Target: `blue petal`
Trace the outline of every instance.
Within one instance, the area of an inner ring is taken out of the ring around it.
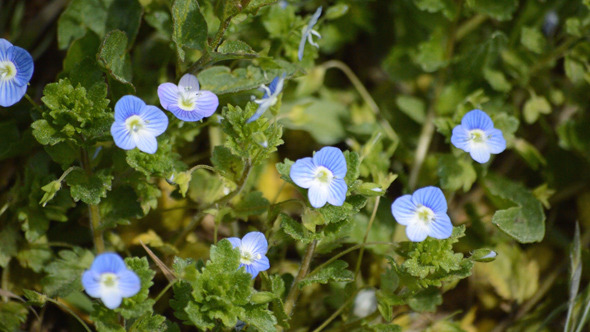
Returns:
[[[246,267],[246,271],[252,275],[252,279],[253,279],[257,276],[259,272],[267,270],[270,268],[270,264],[268,259],[266,256],[262,256],[261,258],[251,263],[253,264],[243,265]]]
[[[506,148],[506,142],[503,136],[503,134],[501,130],[497,129],[493,129],[486,131],[486,136],[487,134],[488,138],[486,142],[488,146],[490,153],[497,154],[503,152]]]
[[[466,152],[470,152],[470,136],[469,131],[465,129],[466,128],[462,125],[457,125],[453,130],[452,132],[451,143],[456,147]]]
[[[186,74],[184,75],[183,75],[179,82],[178,86],[180,90],[185,91],[190,91],[194,92],[199,90],[199,84],[198,80],[195,75],[190,74]]]
[[[116,274],[127,269],[123,260],[118,254],[112,253],[104,253],[97,256],[94,260],[90,268],[94,272],[99,274],[108,273],[114,273]]]
[[[13,44],[12,44],[5,39],[1,38],[0,39],[0,60],[5,60],[5,58],[2,58],[2,53],[4,53],[11,47],[13,47]]]
[[[397,222],[402,225],[409,225],[414,220],[417,206],[413,203],[411,195],[404,195],[397,198],[393,203],[391,207],[392,214]]]
[[[125,122],[126,119],[133,115],[139,115],[142,108],[146,105],[144,101],[137,97],[132,95],[127,95],[120,98],[117,102],[115,106],[115,121],[120,122]]]
[[[114,122],[111,127],[111,134],[113,137],[115,144],[120,148],[126,150],[130,150],[136,147],[136,143],[132,138],[124,122]]]
[[[150,154],[154,154],[157,150],[157,141],[155,137],[150,133],[146,130],[141,130],[136,134],[132,135],[132,139],[133,138],[138,149],[142,151]]]
[[[140,291],[141,287],[141,282],[139,278],[136,273],[130,270],[121,271],[117,273],[118,281],[118,285],[119,291],[121,296],[125,298],[127,297],[131,297],[135,295]]]
[[[346,161],[342,152],[340,149],[333,147],[324,147],[313,156],[313,159],[316,165],[325,167],[331,171],[336,178],[344,178],[347,172],[347,166]]]
[[[299,44],[298,53],[298,57],[299,61],[301,61],[303,57],[304,50],[307,39],[313,28],[321,15],[322,11],[322,7],[320,6],[313,15],[308,24],[303,30],[301,39]]]
[[[347,188],[346,182],[342,179],[334,178],[330,184],[329,194],[327,202],[335,206],[342,206],[346,198]]]
[[[275,77],[271,83],[270,82],[269,89],[272,95],[277,95],[282,91],[284,83],[284,79],[286,75],[286,73],[284,73],[280,76]],[[263,98],[267,98],[268,97],[266,93],[265,94]]]
[[[412,194],[413,203],[418,206],[420,204],[425,206],[431,209],[435,214],[447,211],[447,203],[444,195],[441,189],[437,187],[429,186],[417,190]]]
[[[159,85],[157,93],[162,107],[170,112],[170,106],[178,104],[178,88],[175,84],[171,83],[164,83]]]
[[[322,11],[322,6],[320,6],[314,13],[308,24],[308,30],[310,30],[314,27],[318,20],[321,15]]]
[[[209,117],[215,112],[219,105],[219,101],[217,96],[212,92],[203,90],[199,92],[196,101],[196,108],[194,112],[199,114],[201,117]]]
[[[409,224],[406,228],[406,234],[409,240],[415,242],[420,242],[424,240],[425,240],[428,235],[429,229],[423,222],[416,222]]]
[[[168,125],[168,119],[164,112],[158,108],[151,105],[147,105],[142,108],[140,112],[140,116],[145,122],[145,130],[155,137],[163,133],[166,129]]]
[[[245,235],[242,239],[241,250],[254,254],[265,255],[268,249],[268,244],[266,239],[263,233],[259,232],[250,232]]]
[[[428,235],[434,238],[439,239],[445,239],[450,237],[452,233],[453,227],[451,221],[449,217],[446,213],[439,213],[435,215],[435,219],[428,225],[430,229]]]
[[[482,144],[472,145],[469,153],[474,160],[482,164],[488,162],[490,158],[490,153],[488,145],[485,143],[480,143]]]
[[[226,238],[232,245],[234,248],[238,248],[241,247],[241,243],[242,243],[241,239],[240,239],[236,237],[229,237],[231,238]]]
[[[490,117],[484,112],[478,109],[475,109],[465,114],[462,119],[461,124],[468,130],[479,129],[484,131],[493,128],[493,123]]]
[[[102,290],[100,298],[105,306],[110,309],[115,309],[120,306],[120,305],[122,301],[122,297],[120,293],[117,289],[111,288],[107,288]]]
[[[313,161],[312,157],[306,157],[298,160],[293,164],[290,170],[290,177],[296,185],[302,188],[310,188],[313,183],[315,178],[315,174],[317,167]]]
[[[99,274],[92,270],[87,270],[83,273],[81,281],[85,291],[88,295],[92,297],[97,298],[101,296],[100,274]]]
[[[29,53],[25,49],[15,46],[7,50],[7,58],[15,65],[17,73],[14,79],[15,83],[19,86],[27,85],[31,78],[33,73],[34,67],[33,59]]]
[[[261,117],[264,112],[269,108],[270,108],[271,104],[269,102],[265,102],[260,105],[259,106],[255,113],[246,121],[246,124],[254,121]]]
[[[27,85],[18,86],[14,80],[0,80],[0,106],[7,107],[11,106],[15,104],[20,101],[25,94],[27,89]]]
[[[316,208],[320,208],[324,206],[327,202],[328,198],[330,194],[330,187],[322,184],[318,184],[314,182],[308,191],[308,198],[312,207]]]
[[[307,33],[305,33],[306,29],[305,29],[303,33],[299,44],[298,51],[298,60],[301,61],[303,57],[305,46],[305,45],[307,41]]]

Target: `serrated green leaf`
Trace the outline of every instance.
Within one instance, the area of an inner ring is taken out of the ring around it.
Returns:
[[[136,193],[129,186],[124,186],[122,187],[118,187],[111,191],[105,199],[102,199],[99,205],[99,209],[101,217],[101,222],[100,229],[103,230],[113,227],[120,224],[129,224],[131,219],[143,216],[143,212]]]
[[[130,94],[136,90],[131,82],[132,78],[132,70],[130,58],[127,52],[128,44],[128,39],[126,34],[119,30],[113,30],[107,34],[100,47],[99,53],[97,55],[98,62],[102,68],[116,80],[130,87]]]
[[[421,66],[424,71],[429,72],[433,72],[446,66],[448,62],[445,55],[446,45],[446,36],[441,29],[438,29],[433,32],[428,40],[419,44],[415,60],[417,64]]]
[[[169,330],[165,322],[166,321],[166,317],[159,315],[152,315],[151,313],[147,313],[141,317],[136,320],[131,326],[129,330],[134,331],[157,332],[164,332]]]
[[[256,305],[245,305],[245,314],[241,319],[249,325],[254,327],[261,331],[276,331],[275,325],[278,323],[276,319],[270,310],[266,309],[266,306]]]
[[[520,184],[516,183],[495,175],[488,175],[486,180],[487,188],[491,194],[513,202],[516,206],[506,209],[496,211],[492,219],[492,223],[496,225],[503,231],[521,243],[539,242],[544,238],[545,230],[545,215],[541,203],[530,191]]]
[[[347,167],[347,172],[344,179],[349,187],[355,180],[357,180],[360,175],[360,166],[361,162],[360,157],[356,152],[347,150],[343,152]]]
[[[254,191],[246,194],[238,203],[234,205],[232,211],[236,218],[247,219],[248,216],[255,215],[259,215],[267,211],[268,207],[270,206],[270,202],[266,198],[262,196],[262,192]]]
[[[259,67],[251,66],[244,68],[238,68],[232,71],[229,67],[223,66],[214,66],[201,71],[197,76],[202,88],[213,92],[219,94],[233,93],[242,91],[255,89],[264,84],[267,85],[276,77],[286,73],[287,77],[292,75],[296,72],[296,67],[289,63],[282,61],[277,61],[281,68],[275,69],[264,70]]]
[[[453,192],[461,189],[465,192],[469,191],[470,188],[477,178],[477,175],[473,167],[471,162],[463,158],[458,158],[450,154],[446,154],[438,157],[438,170],[437,172],[440,179],[441,187],[446,190]]]
[[[213,151],[211,161],[214,167],[219,171],[221,175],[235,182],[240,178],[244,170],[244,162],[240,157],[233,154],[230,149],[224,146],[216,146]]]
[[[7,302],[0,302],[0,331],[19,331],[22,324],[27,320],[28,312],[27,308],[24,304],[12,301]]]
[[[521,31],[521,42],[526,48],[535,53],[541,54],[544,50],[546,45],[546,41],[543,35],[539,29],[528,27],[523,27]]]
[[[487,15],[497,20],[502,21],[507,20],[511,18],[518,5],[518,0],[467,0],[467,5],[472,9],[477,12]]]
[[[431,287],[416,294],[408,299],[408,304],[414,311],[421,312],[436,312],[436,306],[442,304],[442,297],[438,289]]]
[[[291,236],[294,240],[299,241],[303,243],[310,243],[313,239],[313,234],[308,231],[303,225],[290,217],[284,214],[280,214],[279,219],[280,217],[280,222],[281,228],[285,233]]]
[[[456,4],[451,0],[414,0],[415,4],[419,9],[427,11],[431,13],[442,12],[449,19],[454,19],[457,13],[458,8]]]
[[[335,206],[327,204],[323,207],[316,210],[321,213],[324,218],[326,224],[336,223],[345,220],[349,220],[354,215],[360,211],[365,205],[367,201],[366,197],[359,195],[353,195],[348,197],[342,206]]]
[[[351,282],[354,278],[352,271],[346,269],[349,265],[344,261],[340,260],[336,260],[315,273],[309,275],[299,282],[298,287],[302,288],[313,283],[318,283],[325,284],[330,281],[343,282]]]
[[[219,53],[230,54],[248,55],[257,56],[257,53],[246,43],[242,41],[238,40],[226,40],[219,46],[217,50]]]
[[[196,0],[175,0],[172,9],[173,30],[172,39],[176,46],[177,53],[180,59],[184,61],[185,53],[183,48],[202,50],[206,50],[206,45],[208,30],[207,23],[200,10],[199,5]]]
[[[74,291],[82,290],[81,277],[84,270],[90,267],[95,256],[88,250],[76,247],[72,250],[63,250],[59,252],[59,258],[53,261],[43,269],[48,275],[42,279],[43,291],[50,297],[60,296],[58,297],[65,297]]]
[[[57,131],[44,119],[40,119],[32,123],[31,126],[33,130],[33,134],[39,143],[43,145],[54,145],[64,140],[65,139],[56,135]]]
[[[126,160],[129,166],[142,173],[147,177],[156,176],[167,178],[176,171],[186,169],[186,166],[180,162],[180,155],[172,151],[172,145],[167,139],[161,139],[158,145],[158,150],[153,154],[144,153],[138,149],[130,150],[126,152]]]
[[[100,203],[101,199],[106,197],[107,191],[111,191],[111,184],[114,177],[109,174],[109,170],[101,170],[93,175],[89,175],[81,169],[74,169],[66,178],[66,182],[70,188],[71,197],[76,201],[82,200],[85,204],[93,204],[95,205]]]
[[[137,257],[128,257],[124,259],[128,269],[129,269],[136,273],[140,280],[141,288],[139,292],[132,297],[124,298],[121,306],[114,310],[126,319],[136,318],[153,312],[152,308],[154,303],[154,299],[148,299],[149,293],[149,289],[153,284],[152,279],[156,272],[149,268],[149,264],[146,257],[139,258]]]

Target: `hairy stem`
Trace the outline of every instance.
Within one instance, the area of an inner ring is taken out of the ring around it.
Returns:
[[[102,230],[100,228],[101,221],[98,205],[94,204],[89,204],[89,213],[90,225],[93,237],[93,242],[94,242],[97,253],[101,253],[105,251],[105,247]],[[83,148],[81,151],[81,159],[82,167],[88,176],[92,176],[92,171],[90,161],[87,150]]]
[[[317,244],[317,240],[313,240],[308,246],[305,255],[298,273],[293,283],[286,299],[284,308],[287,315],[291,316],[297,300],[300,291],[298,283],[307,276],[311,263],[315,249]]]
[[[362,244],[364,245],[361,248],[360,247],[359,257],[358,257],[355,270],[354,276],[355,280],[360,270],[361,265],[363,257],[365,247],[364,244],[367,242],[368,236],[371,229],[376,216],[377,211],[380,201],[381,196],[377,196],[376,198],[375,205],[372,212],[365,234]]]

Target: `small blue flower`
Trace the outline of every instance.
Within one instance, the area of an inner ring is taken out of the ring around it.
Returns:
[[[110,309],[114,309],[120,306],[123,298],[131,297],[138,293],[141,288],[141,283],[139,278],[135,273],[127,268],[123,260],[120,256],[114,253],[104,253],[97,256],[94,260],[89,270],[85,271],[82,276],[82,284],[87,294],[95,298],[100,298],[106,307]]]
[[[451,236],[453,227],[450,219],[447,213],[447,203],[442,190],[436,187],[430,186],[416,190],[412,195],[405,195],[398,198],[393,203],[391,208],[393,216],[399,224],[406,226],[406,234],[409,239],[414,242],[419,242],[424,240],[428,236],[438,239],[445,239]]]
[[[501,131],[495,128],[491,118],[483,111],[476,109],[464,115],[460,124],[455,127],[452,132],[451,142],[456,147],[469,153],[474,160],[480,163],[488,162],[490,158],[490,154],[498,154],[505,150],[506,146],[506,142]]]
[[[136,147],[141,151],[152,154],[157,151],[157,142],[156,137],[163,133],[166,129],[168,125],[168,119],[164,113],[156,107],[151,105],[146,105],[140,98],[130,95],[125,95],[115,104],[115,121],[111,127],[111,133],[117,146],[125,150],[130,150]]]
[[[327,203],[336,206],[342,206],[345,200],[347,191],[347,186],[344,178],[347,172],[347,165],[343,154],[340,149],[333,147],[325,147],[313,155],[313,158],[308,157],[297,160],[292,166],[290,172],[290,176],[294,183],[300,187],[308,189],[308,197],[311,204],[314,208],[321,208]]]
[[[158,88],[158,95],[163,108],[173,113],[180,120],[191,122],[198,121],[213,114],[216,110],[219,104],[218,97],[212,92],[204,90],[199,90],[199,83],[196,77],[191,74],[185,74],[180,80],[178,86],[172,83],[163,83]]]
[[[270,266],[268,258],[265,256],[268,249],[268,243],[263,233],[259,232],[249,232],[241,239],[236,237],[226,238],[230,241],[234,248],[239,248],[241,256],[240,263],[241,261],[240,267],[244,266],[247,272],[251,274],[253,279],[262,271],[268,270]]]
[[[255,103],[259,104],[259,106],[254,115],[253,115],[245,122],[248,123],[253,122],[259,118],[268,109],[276,104],[278,100],[278,96],[282,91],[284,83],[285,73],[280,76],[275,77],[268,87],[263,84],[260,88],[264,90],[265,93],[261,99],[254,100]]]
[[[313,47],[319,48],[319,45],[313,41],[312,36],[316,36],[321,39],[321,35],[317,31],[313,30],[314,25],[316,24],[322,12],[322,7],[319,7],[313,15],[309,22],[307,26],[303,28],[302,32],[302,36],[300,42],[298,50],[298,58],[300,62],[302,60],[306,42],[307,40]]]
[[[25,95],[28,83],[32,76],[34,68],[33,60],[30,54],[24,49],[13,45],[5,39],[0,38],[0,106],[7,107],[14,105]]]

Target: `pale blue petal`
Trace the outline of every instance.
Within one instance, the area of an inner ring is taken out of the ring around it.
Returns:
[[[486,136],[488,136],[486,143],[487,143],[489,150],[490,153],[497,154],[503,152],[506,148],[506,142],[503,136],[503,134],[501,130],[497,129],[491,129],[487,131],[486,132]]]
[[[136,143],[132,138],[124,122],[114,122],[111,127],[111,134],[113,137],[115,144],[120,148],[126,150],[130,150],[136,147]]]
[[[318,20],[321,15],[322,11],[322,6],[320,6],[314,13],[308,24],[308,30],[312,30],[313,26],[314,27]]]
[[[420,222],[410,223],[406,228],[406,234],[409,240],[415,242],[420,242],[424,240],[425,240],[428,235],[429,229],[424,223]]]
[[[298,53],[298,57],[299,61],[301,61],[303,57],[304,50],[307,39],[313,28],[321,15],[322,11],[322,7],[320,6],[313,15],[308,24],[303,30],[301,39],[299,44]]]
[[[335,206],[342,206],[346,198],[347,188],[346,182],[342,179],[334,178],[330,184],[329,193],[328,197],[327,202]]]
[[[13,79],[18,86],[27,85],[31,78],[33,73],[34,67],[33,59],[29,53],[25,49],[15,46],[7,50],[7,58],[15,65],[17,73]]]
[[[240,241],[242,240],[236,237],[229,237],[231,238],[226,238],[232,245],[234,248],[238,248],[241,247],[242,242]]]
[[[266,101],[259,105],[259,106],[255,113],[246,121],[246,124],[254,121],[261,117],[264,112],[266,112],[267,109],[271,107],[271,103],[268,101]]]
[[[170,107],[174,105],[174,106],[178,105],[178,88],[175,84],[171,83],[164,83],[159,85],[157,93],[162,107],[170,112]]]
[[[466,128],[461,125],[457,125],[453,130],[452,132],[451,143],[456,147],[466,152],[469,152],[470,148],[470,136],[469,131],[465,129]]]
[[[150,133],[146,130],[141,130],[137,133],[132,136],[136,144],[138,149],[142,151],[150,154],[154,154],[157,150],[157,141],[155,137]]]
[[[163,133],[166,129],[168,125],[168,117],[158,108],[151,105],[147,105],[142,108],[140,112],[140,116],[145,122],[145,130],[155,137]]]
[[[414,220],[417,208],[415,204],[413,203],[411,195],[404,195],[397,198],[393,203],[391,207],[392,214],[397,222],[402,225],[408,225]]]
[[[306,189],[311,187],[313,183],[315,178],[315,174],[317,167],[313,161],[312,157],[307,157],[298,160],[293,164],[290,170],[290,177],[296,185],[302,188]]]
[[[308,198],[311,205],[315,208],[319,208],[323,207],[326,203],[330,194],[329,186],[320,184],[314,182],[308,191]]]
[[[0,80],[0,106],[7,107],[11,106],[15,104],[20,101],[25,94],[27,89],[27,85],[19,86],[15,84],[14,80]]]
[[[263,233],[259,232],[249,232],[242,238],[242,242],[241,249],[252,254],[256,254],[265,255],[268,249],[268,244],[266,239]]]
[[[262,256],[261,258],[251,263],[253,264],[243,265],[246,267],[246,271],[252,275],[252,279],[253,279],[257,276],[259,272],[267,270],[270,268],[270,264],[268,259],[266,256]]]
[[[305,33],[306,29],[305,28],[301,38],[298,49],[298,60],[301,61],[303,57],[304,53],[305,45],[307,41],[307,33]]]
[[[217,96],[212,92],[203,90],[199,92],[197,96],[196,103],[196,107],[195,112],[199,114],[201,117],[209,117],[215,112],[219,105],[219,101]]]
[[[122,301],[122,297],[119,291],[115,289],[107,288],[109,289],[103,289],[102,293],[101,294],[101,299],[103,303],[107,308],[111,309],[115,309],[120,306],[120,305]]]
[[[434,238],[439,239],[445,239],[450,237],[452,233],[453,227],[451,221],[449,217],[446,213],[437,213],[434,220],[429,224],[429,231],[428,235]]]
[[[323,166],[330,170],[336,178],[344,178],[347,172],[347,166],[346,161],[342,152],[340,149],[333,147],[324,147],[313,156],[314,163],[318,166]]]
[[[92,297],[97,298],[101,296],[100,274],[99,274],[92,270],[86,270],[83,274],[81,280],[84,289],[88,295]]]
[[[490,117],[484,112],[478,109],[475,109],[465,114],[462,120],[461,124],[468,130],[479,129],[484,131],[493,128],[493,123]]]
[[[477,162],[481,163],[482,164],[488,162],[490,158],[490,152],[488,146],[484,144],[478,144],[478,146],[473,146],[471,149],[470,154],[472,158],[473,159]]]
[[[431,209],[435,214],[447,212],[447,204],[446,199],[441,189],[433,186],[429,186],[417,190],[413,193],[412,198],[413,202],[416,206],[423,205]]]
[[[99,274],[106,273],[115,273],[115,274],[119,272],[127,269],[125,264],[122,258],[118,254],[114,253],[104,253],[97,256],[94,260],[90,268],[93,271]]]
[[[139,115],[142,108],[146,105],[144,101],[137,97],[132,95],[127,95],[120,98],[117,102],[115,106],[115,121],[120,122],[125,122],[126,119],[133,115]]]
[[[179,89],[186,92],[187,91],[195,92],[199,90],[199,85],[198,80],[195,75],[189,74],[185,74],[180,80],[178,85]]]
[[[135,295],[140,291],[141,287],[141,282],[139,278],[136,273],[130,270],[121,271],[116,274],[118,278],[118,285],[119,291],[121,296],[125,298],[127,297],[131,297]]]
[[[270,82],[269,89],[272,95],[277,95],[282,91],[284,83],[284,79],[286,75],[284,72],[281,76],[279,76],[275,77],[271,83]],[[264,98],[270,97],[265,93],[263,97]]]
[[[6,59],[1,57],[2,56],[1,54],[7,52],[5,51],[14,45],[12,44],[5,39],[1,38],[0,38],[0,60],[4,60]]]

